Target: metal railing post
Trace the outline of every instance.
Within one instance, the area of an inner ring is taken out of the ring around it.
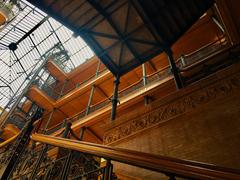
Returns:
[[[69,150],[71,151],[69,152],[65,161],[63,165],[63,169],[61,174],[61,178],[59,179],[63,180],[66,180],[70,169],[71,164],[73,157],[74,153],[73,155],[73,150]],[[62,137],[64,138],[68,138],[68,135],[71,129],[72,122],[71,124],[71,122],[67,122],[64,132]]]
[[[178,67],[177,67],[173,57],[172,51],[170,49],[166,51],[166,53],[168,57],[169,62],[171,69],[172,72],[174,77],[175,82],[177,89],[179,89],[183,88],[183,86],[181,78]]]
[[[147,81],[147,77],[146,68],[145,64],[142,64],[142,75],[143,85],[146,86],[148,82]],[[144,102],[145,106],[149,104],[149,98],[146,94],[146,96],[144,96]]]
[[[89,95],[88,105],[87,106],[85,115],[88,115],[90,111],[92,101],[95,90],[95,85],[93,84],[91,88],[90,97]],[[95,77],[98,77],[100,67],[101,63],[101,62],[99,59],[96,70]]]
[[[36,173],[37,173],[37,169],[40,168],[41,164],[48,149],[49,145],[47,145],[45,144],[42,148],[41,152],[40,153],[36,163],[34,167],[33,168],[30,178],[31,179],[35,179]]]
[[[67,84],[68,80],[66,80],[68,79],[64,80],[63,85],[62,87],[59,95],[58,98],[61,98],[63,95],[65,88]]]
[[[103,180],[111,180],[112,178],[112,173],[113,167],[111,163],[111,160],[107,159],[106,163],[106,167],[105,167]]]
[[[67,138],[69,133],[70,132],[72,123],[71,122],[67,122],[66,125],[65,129],[62,136],[63,138]]]
[[[147,85],[147,81],[146,68],[145,64],[142,64],[142,73],[143,85],[146,86]]]
[[[183,67],[187,65],[186,64],[185,56],[183,55],[180,56],[180,61]]]
[[[99,70],[101,65],[101,61],[99,60],[96,71],[95,76],[97,77],[99,73]]]
[[[117,105],[118,101],[118,90],[120,81],[120,77],[118,76],[115,77],[114,85],[114,89],[112,101],[112,107],[111,116],[111,120],[115,120],[116,116]]]
[[[40,166],[48,149],[49,146],[45,144],[42,149],[35,165],[31,174],[30,179],[34,179],[36,175],[37,171],[37,170]],[[54,113],[54,109],[53,109],[50,114],[46,123],[43,130],[43,134],[46,134],[47,130],[47,128],[52,119],[53,113]]]
[[[82,127],[81,129],[80,127],[80,131],[79,140],[83,140],[84,133],[86,129],[86,127]]]
[[[19,159],[22,155],[24,151],[28,144],[30,137],[30,135],[33,129],[33,123],[37,120],[33,117],[39,116],[36,113],[38,113],[38,111],[36,111],[34,115],[28,120],[21,132],[21,133],[16,141],[16,147],[13,151],[12,155],[9,158],[8,156],[8,161],[6,165],[2,167],[1,171],[0,172],[0,179],[2,180],[9,179],[16,167],[19,161]]]
[[[50,114],[47,121],[43,130],[43,134],[46,134],[47,130],[48,127],[52,119],[53,114],[55,110],[56,109],[53,109]]]
[[[91,88],[90,97],[89,95],[88,105],[87,106],[85,115],[88,115],[89,114],[92,101],[95,89],[95,85],[93,84]]]

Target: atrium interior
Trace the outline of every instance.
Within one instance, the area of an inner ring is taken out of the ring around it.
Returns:
[[[0,169],[0,179],[38,180],[58,179],[117,180],[162,179],[240,179],[240,158],[238,141],[240,137],[240,61],[240,21],[239,14],[240,1],[233,0],[100,0],[0,0]]]

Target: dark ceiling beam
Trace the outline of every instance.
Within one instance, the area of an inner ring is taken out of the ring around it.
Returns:
[[[89,21],[85,23],[81,26],[84,27],[86,26],[96,18],[100,15],[98,14],[96,14],[96,15],[92,17],[92,18],[88,20]],[[98,25],[98,24],[102,23],[105,19],[106,18],[102,17],[101,20],[100,20],[92,26],[89,26],[88,29],[92,29]],[[106,9],[110,9],[115,3],[115,1],[112,1],[112,2],[108,4],[105,8]],[[124,3],[122,3],[119,7],[114,9],[113,11],[116,11],[120,7],[126,3],[125,1]],[[87,13],[89,12],[85,12],[85,13],[78,17],[80,18],[86,14]],[[94,9],[92,7],[91,6],[90,10]],[[86,0],[85,2],[87,2]]]
[[[91,31],[87,31],[87,33],[94,35],[108,38],[113,39],[120,40],[120,38],[118,36],[104,33],[100,32]]]
[[[131,3],[135,8],[142,20],[143,20],[144,24],[147,24],[147,26],[150,31],[154,37],[155,39],[159,44],[159,45],[162,49],[164,51],[169,48],[166,44],[164,44],[161,42],[159,41],[162,39],[162,35],[161,32],[158,32],[152,23],[151,19],[146,15],[144,10],[138,2],[134,0],[129,0]]]
[[[0,42],[0,46],[1,45],[5,47],[9,47],[3,43]]]
[[[64,25],[73,31],[77,34],[81,36],[88,45],[95,53],[101,60],[105,65],[110,63],[111,64],[111,68],[108,69],[113,73],[118,71],[118,69],[115,63],[112,62],[110,57],[108,55],[102,48],[95,40],[92,36],[82,29],[66,22],[66,21],[55,12],[53,10],[50,6],[46,6],[44,2],[43,1],[33,0],[27,0],[31,3],[42,10],[50,16],[51,16]]]
[[[114,62],[112,60],[108,54],[107,50],[119,43],[119,41],[115,43],[106,49],[103,49],[99,43],[98,43],[89,33],[87,38],[86,35],[84,40],[85,40],[87,44],[90,44],[90,47],[93,47],[95,53],[114,75],[116,75],[115,71],[116,72],[118,72],[118,68]],[[106,65],[107,63],[108,65],[108,66]]]
[[[129,21],[130,7],[130,5],[128,1],[127,13],[124,26],[124,32],[123,32],[125,36],[127,32],[127,29]],[[124,45],[122,42],[121,46],[120,53],[119,61],[118,59],[119,65],[121,65],[121,63],[123,56],[122,58]],[[133,34],[133,32],[130,33]]]
[[[124,35],[123,35],[115,24],[114,22],[108,13],[94,0],[87,0],[103,17],[107,20],[117,34],[123,42],[125,42],[126,45],[131,52],[135,57],[136,59],[139,63],[140,65],[142,62],[140,60],[138,55],[133,48],[125,38]],[[129,4],[130,6],[130,3]]]
[[[48,16],[43,19],[29,31],[21,38],[15,43],[18,44],[28,37],[29,36],[37,29],[49,18]]]

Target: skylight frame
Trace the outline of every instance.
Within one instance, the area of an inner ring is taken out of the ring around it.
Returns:
[[[4,29],[0,33],[0,65],[5,66],[5,71],[3,67],[0,71],[0,107],[4,107],[23,82],[27,80],[26,78],[33,69],[37,62],[40,61],[41,57],[45,52],[47,50],[56,44],[61,43],[65,49],[69,51],[70,61],[65,65],[69,66],[69,69],[73,69],[83,63],[87,60],[94,56],[93,52],[84,41],[81,37],[74,37],[74,33],[53,19],[49,18],[38,28],[34,32],[29,34],[28,33],[30,30],[45,18],[48,15],[36,8],[25,0],[20,1],[23,7],[23,11],[19,13],[19,15]],[[18,49],[14,52],[10,52],[8,47],[11,42],[16,43],[27,34],[29,35],[25,39],[18,44]],[[24,85],[21,90],[26,86]]]

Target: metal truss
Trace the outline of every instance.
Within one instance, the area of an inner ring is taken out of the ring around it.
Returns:
[[[62,46],[69,54],[70,60],[63,65],[68,67],[67,69],[71,70],[93,56],[95,54],[80,37],[72,37],[73,33],[61,24],[50,18],[44,13],[26,1],[20,1],[22,9],[21,11],[12,22],[7,25],[0,33],[0,106],[4,107],[14,94],[17,96],[16,92],[19,91],[19,93],[24,89],[24,84],[20,90],[19,88],[24,82],[29,80],[33,72],[32,71],[37,63],[45,53],[49,49],[57,44]]]

